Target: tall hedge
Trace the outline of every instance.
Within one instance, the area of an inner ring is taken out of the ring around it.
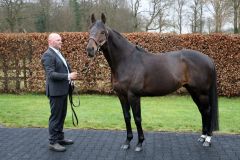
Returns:
[[[122,34],[131,42],[138,45],[155,54],[162,52],[185,49],[191,49],[200,51],[214,59],[217,71],[218,89],[219,95],[228,96],[240,96],[240,35],[216,34],[205,35],[199,34],[186,34],[180,35],[174,34],[140,33],[134,33]],[[45,88],[45,77],[43,68],[40,61],[42,55],[48,46],[47,41],[47,33],[10,34],[9,34],[0,33],[0,91],[9,93],[14,92],[20,93],[25,92],[44,92]],[[64,32],[59,34],[62,36],[63,40],[62,52],[71,65],[73,69],[79,73],[79,78],[76,82],[77,88],[82,92],[90,92],[113,93],[110,80],[110,70],[106,61],[101,53],[94,58],[88,58],[85,50],[88,40],[88,33],[84,32],[76,32],[72,33]]]

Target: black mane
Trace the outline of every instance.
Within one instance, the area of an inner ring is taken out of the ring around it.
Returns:
[[[121,34],[117,31],[113,29],[111,29],[115,34],[119,36],[119,38],[122,38],[126,40],[130,43],[133,44],[128,40],[126,39],[128,38],[126,38]],[[137,45],[136,44],[136,49],[141,52],[147,53],[147,51],[141,47]]]
[[[119,38],[122,38],[127,39],[121,35],[123,34],[121,34],[115,30],[113,29],[111,30],[119,36]]]

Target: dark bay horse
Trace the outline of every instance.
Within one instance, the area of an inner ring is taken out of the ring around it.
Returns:
[[[140,97],[145,96],[162,96],[172,92],[183,86],[187,89],[198,108],[201,114],[202,120],[202,134],[198,141],[202,142],[204,146],[210,146],[212,133],[214,130],[218,130],[218,102],[216,84],[216,72],[214,63],[208,56],[193,50],[183,50],[170,52],[166,54],[155,54],[149,53],[137,46],[131,43],[119,33],[105,25],[106,19],[105,15],[101,14],[101,20],[96,20],[94,15],[91,16],[91,20],[92,24],[89,31],[89,39],[86,51],[90,57],[95,56],[99,49],[102,51],[111,69],[112,83],[114,89],[119,99],[121,104],[126,125],[127,137],[121,148],[124,149],[128,149],[133,136],[131,125],[130,107],[132,111],[138,134],[138,143],[134,151],[141,151],[144,138],[141,121],[141,116]]]

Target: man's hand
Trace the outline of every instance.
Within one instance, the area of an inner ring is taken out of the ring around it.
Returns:
[[[72,80],[76,80],[77,78],[78,73],[77,72],[74,72],[70,73],[70,79]]]

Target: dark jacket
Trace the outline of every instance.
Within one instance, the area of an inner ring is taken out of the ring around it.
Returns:
[[[58,96],[67,95],[69,90],[69,86],[68,73],[66,66],[64,64],[61,59],[53,49],[49,48],[48,48],[46,52],[43,55],[41,61],[45,70],[46,78],[46,94],[48,97],[51,96]],[[67,63],[69,71],[70,73],[71,71],[71,69],[68,63]]]

